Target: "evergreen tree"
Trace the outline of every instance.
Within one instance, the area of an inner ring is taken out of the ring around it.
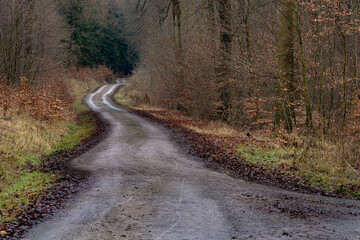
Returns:
[[[117,73],[122,73],[126,75],[131,73],[137,61],[137,55],[126,40],[126,37],[121,28],[122,16],[116,9],[109,9],[108,14],[105,19],[100,19],[95,16],[88,18],[84,17],[85,8],[85,4],[84,0],[78,0],[74,1],[65,1],[61,7],[63,15],[70,27],[71,31],[71,50],[77,58],[78,65],[82,67],[95,67],[103,64],[113,69]],[[119,25],[115,26],[110,23],[110,19],[115,19]]]

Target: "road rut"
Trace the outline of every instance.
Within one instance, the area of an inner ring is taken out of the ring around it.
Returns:
[[[24,239],[138,239],[286,239],[360,239],[360,202],[356,201],[301,194],[232,178],[224,173],[206,168],[201,160],[184,153],[179,145],[173,141],[168,131],[159,125],[139,117],[113,104],[109,96],[125,83],[121,79],[117,84],[104,86],[87,98],[88,105],[111,124],[111,132],[107,138],[85,154],[73,160],[71,164],[74,168],[88,171],[92,174],[89,187],[81,192],[50,220],[35,226],[25,235]]]

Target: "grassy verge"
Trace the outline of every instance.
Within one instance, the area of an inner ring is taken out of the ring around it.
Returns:
[[[0,121],[0,225],[6,222],[10,222],[18,218],[21,211],[32,201],[37,198],[45,191],[56,185],[56,182],[59,176],[48,173],[43,173],[39,171],[31,171],[25,170],[28,164],[37,165],[44,158],[53,152],[61,150],[71,149],[78,145],[85,139],[93,134],[96,130],[96,123],[92,120],[93,116],[86,107],[84,99],[86,95],[95,90],[101,83],[94,80],[85,81],[71,79],[71,92],[75,99],[73,119],[68,121],[52,120],[38,120],[26,114],[19,114],[13,117],[11,121]]]
[[[291,189],[347,198],[360,199],[360,169],[359,160],[354,161],[354,157],[347,154],[353,150],[343,142],[333,142],[322,139],[308,138],[294,134],[290,135],[282,132],[273,132],[257,131],[249,132],[242,129],[219,122],[191,118],[177,111],[158,109],[144,105],[136,105],[130,96],[122,90],[114,97],[117,102],[136,111],[141,115],[160,122],[174,130],[183,134],[192,144],[198,154],[223,165],[228,169],[232,170],[246,179],[283,186]]]
[[[131,103],[131,99],[126,95],[125,94],[124,90],[122,87],[116,94],[114,97],[114,98],[120,105],[130,108],[134,107],[135,106]]]
[[[244,161],[252,164],[264,166],[266,169],[278,171],[282,173],[289,174],[292,178],[297,179],[316,189],[342,196],[352,198],[360,198],[360,178],[358,170],[345,163],[343,158],[335,154],[340,146],[338,143],[331,143],[318,140],[318,144],[314,144],[311,146],[305,145],[294,147],[275,144],[270,139],[265,142],[255,142],[240,144],[237,148],[237,155]]]
[[[93,121],[91,121],[93,116],[90,112],[86,111],[87,112],[83,112],[77,117],[77,122],[73,122],[69,123],[68,127],[70,131],[68,135],[67,135],[62,139],[58,145],[49,152],[47,153],[49,154],[54,151],[64,150],[67,149],[71,149],[82,143],[85,139],[93,134],[96,130],[96,126],[95,126]]]
[[[48,189],[54,185],[56,180],[56,176],[49,174],[42,173],[38,171],[32,172],[24,172],[16,182],[9,186],[3,191],[0,194],[0,207],[1,211],[0,220],[0,225],[5,222],[10,222],[17,218],[19,214],[23,207],[27,205],[32,201],[39,197],[39,196],[44,190]]]

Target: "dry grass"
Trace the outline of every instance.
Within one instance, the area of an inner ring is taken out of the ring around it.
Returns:
[[[124,89],[122,88],[115,94],[114,99],[118,103],[123,106],[131,108],[132,106],[133,108],[133,105],[130,97],[124,93]]]
[[[164,109],[159,107],[154,106],[145,104],[142,104],[137,106],[131,107],[136,110],[152,111],[157,112],[164,111]]]
[[[211,121],[209,124],[202,126],[196,126],[188,124],[183,124],[182,126],[191,130],[198,133],[203,134],[214,135],[221,136],[240,137],[244,137],[247,135],[242,131],[240,131],[234,127],[229,125],[222,122],[215,121]]]
[[[62,137],[66,135],[69,131],[67,128],[67,122],[55,120],[49,121],[45,121],[37,120],[25,114],[17,116],[14,116],[11,121],[2,121],[1,125],[3,129],[1,136],[1,147],[2,151],[9,153],[16,153],[20,151],[27,154],[38,154],[47,150],[50,150],[56,143],[60,141]]]
[[[324,140],[315,140],[313,139],[308,141],[300,148],[295,149],[296,151],[295,157],[293,162],[302,169],[312,173],[316,172],[330,178],[340,177],[345,178],[349,181],[354,183],[360,184],[360,162],[358,150],[358,146],[353,145],[349,140],[345,142],[343,141],[334,143]]]
[[[54,185],[58,176],[43,173],[38,171],[30,172],[24,170],[24,164],[29,163],[38,164],[42,156],[53,151],[72,148],[94,132],[95,127],[93,122],[85,104],[85,97],[92,92],[99,86],[105,83],[98,79],[94,80],[87,78],[86,81],[79,79],[71,79],[69,85],[71,94],[75,100],[74,109],[74,115],[67,118],[62,121],[53,119],[51,120],[41,120],[33,115],[19,111],[19,109],[8,109],[12,115],[12,119],[8,121],[0,120],[0,206],[1,212],[0,221],[0,225],[5,222],[15,220],[23,208],[33,200],[39,197],[43,191]],[[4,113],[0,112],[0,116]]]
[[[21,173],[21,166],[28,161],[36,161],[44,152],[49,151],[56,146],[56,145],[65,135],[69,133],[69,129],[66,122],[57,120],[49,121],[45,121],[37,120],[23,113],[22,115],[14,116],[11,121],[6,121],[0,120],[1,133],[0,134],[0,190],[16,179]]]
[[[155,108],[147,108],[150,109],[155,109],[155,110],[150,110],[144,109],[142,110],[151,111],[151,114],[156,117],[162,119],[169,119],[181,121],[193,121],[194,119],[189,117],[182,113],[178,111],[172,110],[156,110],[157,109]]]
[[[150,96],[152,96],[154,91],[153,86],[151,83],[151,79],[148,74],[140,71],[136,75],[132,77],[128,80],[126,85],[119,91],[118,95],[118,99],[122,101],[123,99],[126,103],[122,105],[131,104],[129,105],[134,106],[138,107],[142,105],[154,105],[153,103],[157,100],[155,99],[151,99]]]
[[[12,114],[12,118],[10,121],[0,120],[0,191],[17,180],[22,173],[22,166],[27,162],[32,162],[36,163],[42,155],[53,150],[71,131],[71,122],[56,120],[43,120],[35,119],[28,114],[24,113],[17,114],[18,110],[16,109],[10,109],[10,113]],[[75,99],[75,104],[74,106],[77,113],[81,112],[87,109],[84,100],[85,96],[90,93],[100,85],[98,81],[94,80],[89,80],[85,82],[80,80],[72,79],[70,80],[71,92]]]
[[[140,93],[145,91],[137,91],[136,88],[138,87],[145,88],[139,84],[141,77],[135,76],[121,89],[118,92],[114,97],[117,102],[123,106],[136,110],[146,111],[150,111],[152,115],[158,118],[163,119],[171,119],[183,121],[190,121],[194,120],[194,119],[178,111],[172,110],[166,110],[157,106],[151,105],[145,95]],[[233,126],[217,121],[209,121],[208,124],[203,125],[183,124],[183,126],[198,133],[203,134],[217,135],[222,136],[244,137],[247,135],[243,133],[245,132],[239,130]],[[147,89],[148,86],[144,87]]]
[[[99,82],[97,80],[93,79],[88,79],[85,81],[81,81],[77,79],[70,79],[71,91],[72,96],[76,99],[75,100],[74,106],[77,111],[83,111],[88,109],[84,103],[84,99],[87,95],[93,91],[99,86]]]
[[[138,99],[138,98],[134,96],[137,96],[137,91],[125,92],[126,86],[122,88],[115,94],[114,99],[117,103],[125,107],[134,109],[135,110],[154,111],[161,111],[165,110],[159,107],[153,106],[151,104],[147,103],[138,103],[136,99]]]

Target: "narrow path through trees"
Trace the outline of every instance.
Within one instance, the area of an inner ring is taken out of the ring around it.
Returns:
[[[123,83],[122,81],[117,84],[104,86],[88,98],[88,105],[111,124],[111,133],[105,140],[83,155],[73,160],[71,164],[75,168],[89,171],[92,175],[91,185],[70,202],[66,207],[50,220],[34,227],[25,237],[25,239],[196,239],[335,239],[360,239],[360,203],[356,201],[301,194],[256,184],[233,178],[224,173],[206,168],[201,160],[183,153],[182,148],[174,140],[169,132],[161,126],[143,119],[114,105],[108,95]]]

